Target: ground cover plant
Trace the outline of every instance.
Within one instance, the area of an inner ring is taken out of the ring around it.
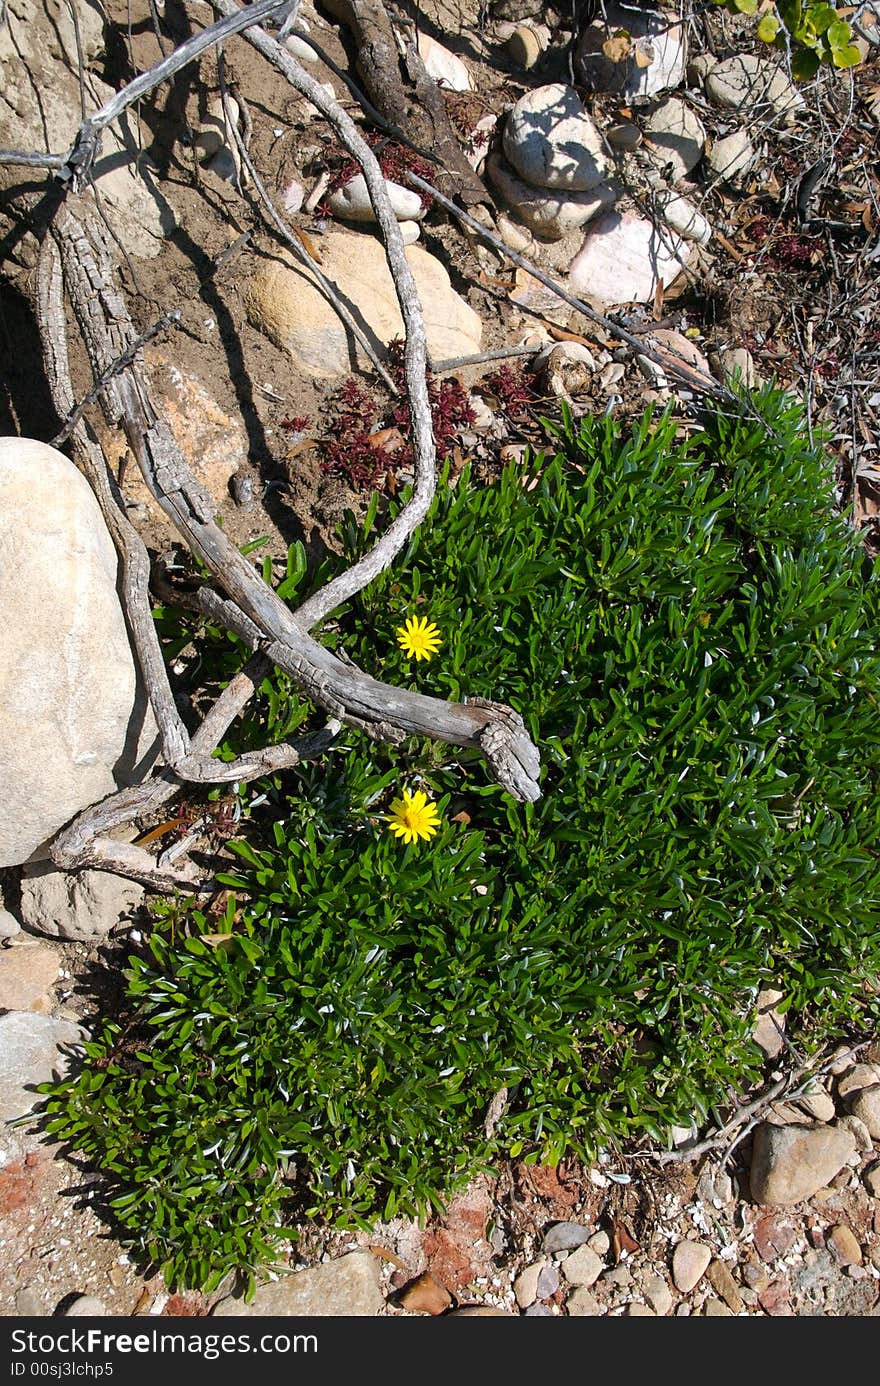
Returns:
[[[347,1226],[438,1207],[457,1182],[506,1157],[551,1161],[639,1141],[666,1145],[670,1127],[721,1107],[760,1075],[763,1057],[751,1039],[757,989],[771,983],[783,989],[800,1045],[828,1032],[867,1032],[877,1015],[880,802],[877,793],[880,611],[876,573],[835,507],[830,462],[791,399],[769,387],[736,410],[713,404],[698,431],[684,438],[670,414],[646,414],[632,429],[600,416],[546,425],[547,451],[509,466],[492,486],[443,476],[430,517],[395,566],[337,614],[321,637],[391,680],[443,697],[501,697],[521,711],[543,755],[542,800],[521,806],[488,781],[478,755],[414,741],[391,751],[346,732],[326,762],[242,789],[243,821],[219,881],[229,892],[222,918],[191,901],[168,901],[145,947],[130,958],[124,1009],[88,1046],[83,1071],[48,1091],[49,1128],[107,1174],[117,1233],[175,1285],[209,1288],[234,1269],[251,1285],[305,1215]],[[275,674],[264,684],[262,705],[225,755],[309,721],[311,709]],[[285,595],[317,579],[295,545],[279,588]],[[345,535],[350,555],[368,540],[377,504]],[[223,636],[199,633],[222,683]],[[413,620],[438,632],[413,642]]]

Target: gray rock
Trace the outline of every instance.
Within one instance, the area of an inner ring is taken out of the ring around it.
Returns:
[[[855,1142],[851,1133],[838,1126],[778,1126],[762,1123],[754,1133],[750,1178],[751,1200],[760,1205],[783,1205],[795,1203],[811,1197],[820,1189],[826,1187],[855,1151]]]
[[[582,83],[589,91],[610,93],[627,98],[648,97],[678,86],[684,78],[686,62],[685,31],[676,12],[645,7],[640,8],[607,0],[604,9],[607,25],[600,16],[583,29],[576,57],[576,69]],[[632,41],[618,62],[610,58],[602,47],[618,29],[630,35]]]
[[[747,111],[750,116],[758,115],[756,108],[766,103],[775,115],[785,117],[789,123],[805,106],[804,98],[782,69],[760,56],[744,53],[731,56],[715,64],[707,74],[705,80],[705,90],[711,100],[724,107]]]
[[[21,905],[22,921],[27,929],[51,937],[90,943],[106,938],[121,921],[129,920],[144,898],[144,886],[109,872],[86,870],[75,873],[64,872],[43,863],[24,867],[21,882]]]
[[[56,951],[40,943],[23,943],[0,950],[0,1010],[32,1011],[45,1013],[50,1010],[49,992],[59,974],[59,959]]]
[[[461,59],[423,30],[419,29],[417,36],[418,51],[428,74],[440,86],[449,90],[460,92],[471,90],[472,84],[468,68]]]
[[[836,1107],[834,1101],[826,1091],[820,1088],[815,1093],[811,1093],[797,1099],[797,1106],[809,1117],[814,1121],[824,1123],[832,1121],[836,1114]]]
[[[625,120],[607,129],[606,136],[612,147],[627,152],[633,152],[642,142],[642,134],[638,126],[633,121]]]
[[[603,1262],[599,1255],[589,1246],[585,1244],[573,1251],[562,1263],[562,1273],[569,1284],[576,1287],[590,1287],[597,1281],[604,1268]]]
[[[873,1085],[859,1090],[852,1099],[850,1105],[850,1114],[864,1123],[872,1139],[877,1140],[880,1136],[880,1085]]]
[[[749,170],[757,154],[746,130],[738,130],[714,142],[706,160],[709,170],[717,177],[729,182],[734,182]]]
[[[690,1293],[703,1277],[711,1261],[711,1249],[700,1242],[685,1239],[677,1244],[673,1253],[672,1268],[673,1281],[677,1290],[684,1294]]]
[[[79,1295],[64,1311],[64,1316],[73,1317],[96,1317],[107,1316],[107,1310],[102,1300],[93,1294]]]
[[[694,169],[702,157],[706,140],[706,132],[698,116],[685,102],[675,97],[669,97],[655,107],[645,125],[644,132],[647,139],[647,154],[673,184],[678,182]]]
[[[550,1255],[556,1252],[572,1250],[589,1240],[592,1232],[589,1228],[574,1222],[561,1221],[553,1224],[544,1235],[541,1248],[544,1253]]]
[[[507,115],[503,133],[503,151],[508,161],[524,181],[536,187],[577,192],[589,191],[603,181],[608,170],[600,133],[584,106],[575,88],[559,83],[534,88],[518,100]]]
[[[0,760],[4,773],[4,811],[0,829],[0,866],[18,865],[44,850],[48,840],[80,811],[138,777],[138,739],[146,732],[147,745],[157,735],[145,695],[140,691],[117,587],[118,558],[91,488],[73,463],[49,445],[28,438],[0,437],[0,593],[5,617],[0,679]]]
[[[667,189],[659,191],[656,195],[657,205],[665,222],[685,239],[701,244],[707,244],[712,236],[712,226],[690,200]]]
[[[250,1304],[234,1297],[223,1299],[213,1310],[214,1317],[309,1316],[365,1317],[378,1315],[384,1306],[384,1297],[380,1288],[378,1262],[371,1252],[358,1250],[326,1263],[286,1275],[276,1281],[260,1286]]]
[[[3,1064],[0,1070],[0,1121],[9,1121],[29,1113],[36,1104],[43,1101],[43,1097],[30,1089],[34,1086],[66,1073],[71,1057],[58,1047],[79,1047],[83,1033],[77,1024],[29,1011],[10,1011],[0,1017],[0,1052],[3,1056]]]
[[[524,1316],[551,1316],[553,1312],[549,1306],[541,1302],[537,1302],[530,1305],[524,1312]]]
[[[326,204],[335,216],[346,220],[376,223],[376,218],[363,174],[359,174],[327,197]],[[399,221],[416,221],[424,216],[424,208],[419,193],[385,178],[385,187],[392,210]]]
[[[632,213],[615,211],[603,214],[587,231],[581,250],[576,254],[568,271],[571,290],[596,304],[613,305],[652,301],[658,284],[670,285],[686,264],[691,252],[689,245],[668,228],[660,230],[651,222]]]
[[[863,1178],[864,1185],[871,1196],[876,1199],[880,1199],[880,1162],[872,1166],[864,1173]]]
[[[499,192],[516,217],[536,235],[546,240],[559,240],[572,231],[579,229],[615,203],[619,191],[612,183],[604,182],[587,192],[557,192],[550,189],[538,189],[520,179],[507,162],[496,154],[490,154],[486,162],[486,174],[489,181]]]
[[[0,939],[13,938],[21,932],[21,926],[19,922],[8,910],[0,908]]]
[[[540,1272],[537,1283],[537,1296],[541,1299],[547,1299],[557,1292],[560,1282],[560,1274],[559,1267],[556,1263],[552,1262],[545,1265]]]

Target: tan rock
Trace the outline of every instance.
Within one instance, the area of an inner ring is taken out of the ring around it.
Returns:
[[[852,1066],[840,1077],[837,1086],[837,1093],[840,1098],[849,1098],[861,1090],[871,1087],[880,1083],[880,1070],[876,1065],[867,1063],[860,1063]]]
[[[673,1254],[672,1269],[673,1281],[677,1290],[684,1294],[690,1293],[703,1277],[711,1261],[711,1251],[706,1245],[693,1240],[685,1239],[678,1243]]]
[[[781,1052],[784,1043],[783,1032],[785,1028],[785,1017],[777,1008],[778,1003],[784,998],[784,992],[774,988],[767,988],[759,991],[756,1003],[757,1016],[753,1031],[753,1038],[755,1042],[769,1058],[773,1058]],[[741,360],[734,363],[742,365]]]
[[[826,1238],[826,1245],[837,1264],[843,1267],[861,1265],[863,1261],[863,1255],[861,1246],[850,1227],[844,1224],[840,1224],[831,1229]]]
[[[250,322],[293,358],[296,366],[312,376],[325,377],[349,373],[362,358],[361,350],[317,287],[308,271],[286,254],[261,263],[244,289],[244,299]],[[359,319],[380,353],[393,339],[403,337],[403,323],[382,244],[371,235],[335,231],[322,238],[322,271]],[[422,303],[429,352],[435,360],[476,353],[480,349],[482,326],[479,317],[452,288],[447,271],[438,260],[418,244],[404,250]]]
[[[721,1259],[715,1258],[711,1262],[706,1274],[707,1279],[717,1294],[734,1314],[739,1314],[744,1309],[744,1303],[738,1286],[728,1266]]]
[[[453,1303],[453,1298],[447,1289],[426,1272],[405,1286],[399,1294],[399,1304],[410,1313],[437,1315],[444,1313]]]
[[[875,1084],[861,1089],[855,1094],[850,1103],[850,1115],[863,1122],[873,1140],[880,1139],[880,1085]]]
[[[36,943],[23,943],[0,950],[0,1010],[26,1010],[46,1014],[50,1009],[49,991],[59,974],[59,960],[56,952],[47,946]]]
[[[837,1126],[790,1126],[776,1127],[763,1122],[754,1133],[750,1180],[751,1196],[754,1202],[763,1205],[786,1205],[807,1199],[826,1186],[844,1166],[855,1149],[855,1142],[851,1133]]]
[[[586,1287],[579,1287],[568,1296],[565,1302],[567,1313],[571,1316],[599,1316],[603,1314],[602,1306],[595,1296]]]
[[[276,1281],[259,1286],[255,1296],[249,1304],[242,1298],[228,1297],[213,1308],[213,1317],[308,1317],[312,1316],[363,1317],[378,1315],[384,1306],[384,1298],[380,1289],[377,1259],[368,1251],[358,1250],[322,1264],[286,1275]]]

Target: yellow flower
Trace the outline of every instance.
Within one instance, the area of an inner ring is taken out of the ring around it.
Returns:
[[[437,806],[432,802],[428,801],[426,795],[419,789],[413,795],[404,789],[401,799],[392,801],[390,813],[384,817],[391,831],[399,838],[408,844],[423,838],[427,840],[439,829],[440,821]]]
[[[409,617],[404,626],[398,627],[396,631],[398,642],[405,654],[418,660],[430,659],[437,651],[442,643],[438,627],[432,622],[429,623],[426,617]]]

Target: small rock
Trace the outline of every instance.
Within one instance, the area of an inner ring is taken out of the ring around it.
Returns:
[[[665,222],[683,237],[699,244],[708,244],[712,236],[712,228],[710,223],[695,206],[692,202],[670,190],[661,190],[656,195],[656,204]]]
[[[632,1274],[626,1265],[620,1264],[604,1272],[601,1278],[602,1284],[623,1289],[629,1288],[632,1284]]]
[[[612,362],[604,367],[599,377],[600,384],[606,392],[611,392],[618,383],[624,378],[626,371],[625,367],[622,363],[616,362]]]
[[[402,242],[404,246],[412,245],[420,238],[420,226],[417,221],[403,220],[398,223],[399,230]]]
[[[64,1311],[64,1316],[71,1317],[100,1317],[107,1316],[107,1310],[102,1300],[93,1295],[79,1295]]]
[[[723,1205],[729,1203],[733,1197],[733,1187],[731,1178],[724,1171],[715,1169],[709,1164],[702,1172],[698,1181],[696,1189],[697,1197],[703,1201],[713,1205],[717,1203]]]
[[[448,1312],[444,1317],[465,1316],[490,1316],[519,1317],[507,1311],[490,1305],[466,1305]]]
[[[724,1303],[715,1297],[711,1297],[705,1301],[702,1312],[703,1316],[733,1316],[733,1311]]]
[[[554,1223],[545,1234],[542,1240],[541,1248],[544,1253],[550,1255],[556,1252],[573,1250],[589,1240],[591,1234],[590,1229],[578,1223],[561,1221]]]
[[[603,1230],[599,1230],[590,1237],[587,1244],[598,1256],[603,1257],[609,1252],[611,1244],[609,1234]]]
[[[590,1287],[596,1282],[604,1268],[603,1262],[597,1253],[588,1245],[584,1244],[571,1253],[562,1263],[562,1273],[569,1284],[578,1287]]]
[[[326,205],[335,216],[345,220],[360,222],[375,223],[377,219],[373,209],[364,175],[359,173],[326,198]],[[424,216],[424,209],[419,193],[385,178],[385,187],[392,210],[399,221],[417,220]]]
[[[869,1088],[880,1083],[880,1072],[875,1065],[867,1063],[860,1063],[849,1068],[839,1080],[837,1086],[837,1093],[840,1098],[847,1098],[852,1096],[862,1089]]]
[[[559,1288],[560,1280],[559,1266],[552,1262],[543,1266],[539,1275],[537,1285],[537,1298],[546,1299],[554,1295]]]
[[[662,366],[652,358],[640,353],[636,355],[636,364],[641,374],[647,381],[658,389],[667,389],[669,384],[668,378]]]
[[[773,1103],[768,1109],[765,1119],[772,1124],[780,1126],[797,1124],[806,1125],[811,1124],[811,1120],[800,1107],[788,1102]]]
[[[657,328],[645,339],[662,356],[667,367],[683,366],[696,372],[710,383],[712,379],[708,361],[696,345],[682,334],[671,329]]]
[[[850,1101],[850,1114],[864,1123],[873,1140],[880,1138],[880,1084],[860,1089]]]
[[[753,1038],[755,1042],[769,1058],[774,1058],[781,1052],[784,1042],[782,1032],[785,1027],[785,1016],[776,1009],[779,1002],[784,999],[785,993],[775,988],[767,988],[759,991],[756,1003],[757,1018],[753,1030]]]
[[[549,1306],[541,1302],[537,1302],[530,1305],[524,1312],[525,1316],[551,1316],[553,1312]]]
[[[299,61],[313,63],[318,61],[318,55],[305,38],[295,34],[290,34],[284,41],[284,46],[291,55]]]
[[[861,1119],[852,1113],[848,1113],[837,1120],[837,1126],[848,1131],[852,1134],[857,1152],[864,1152],[873,1149],[873,1140],[867,1127]]]
[[[604,1311],[599,1301],[585,1287],[578,1287],[566,1298],[565,1305],[567,1312],[570,1316],[600,1316]]]
[[[212,1311],[214,1317],[376,1316],[383,1310],[385,1300],[380,1288],[378,1262],[369,1251],[358,1250],[316,1266],[288,1274],[276,1281],[259,1286],[253,1299],[248,1305],[243,1298],[228,1297],[220,1301]]]
[[[851,1228],[841,1223],[830,1230],[826,1238],[826,1246],[837,1264],[844,1267],[861,1265],[863,1260],[862,1249]]]
[[[707,75],[717,64],[719,60],[714,55],[707,53],[697,55],[688,61],[687,68],[687,78],[690,85],[694,86],[703,85]]]
[[[876,1199],[880,1199],[880,1162],[869,1168],[863,1175],[863,1181],[868,1192]]]
[[[305,200],[305,189],[302,183],[295,178],[290,178],[286,184],[281,194],[281,203],[284,209],[288,214],[293,215],[300,211]]]
[[[744,1305],[740,1290],[727,1265],[715,1257],[710,1264],[706,1274],[708,1281],[719,1296],[734,1314],[738,1314],[742,1312]]]
[[[10,1011],[0,1017],[0,1051],[3,1055],[3,1064],[0,1070],[0,1121],[10,1121],[31,1111],[43,1098],[32,1089],[38,1085],[66,1072],[70,1059],[67,1049],[81,1045],[83,1031],[75,1024],[30,1011]]]
[[[0,909],[0,939],[7,939],[17,936],[21,931],[21,925],[9,911],[5,909]]]
[[[608,142],[615,148],[627,152],[631,152],[638,148],[642,141],[642,134],[638,126],[633,121],[623,121],[609,128],[606,135]]]
[[[23,1317],[40,1317],[49,1316],[49,1312],[43,1299],[35,1290],[30,1287],[26,1287],[16,1293],[15,1300],[15,1309],[17,1314]]]
[[[600,134],[575,88],[560,83],[534,88],[518,100],[507,115],[503,136],[503,150],[506,158],[523,180],[536,187],[579,192],[588,192],[603,181],[608,170]]]
[[[49,864],[38,863],[24,867],[21,881],[21,910],[23,923],[28,930],[54,938],[91,943],[104,939],[124,920],[130,920],[144,897],[144,887],[136,882],[109,872],[87,870],[71,873],[58,870]]]
[[[527,231],[518,226],[502,213],[497,216],[497,227],[500,237],[509,248],[519,252],[527,250],[531,244],[531,238]]]
[[[679,85],[684,77],[686,62],[685,31],[676,12],[645,7],[638,8],[611,0],[606,0],[601,14],[583,29],[577,53],[576,66],[580,79],[589,91],[612,93],[626,98],[647,97]],[[608,56],[604,48],[608,38],[620,29],[633,40],[618,60]]]
[[[525,1309],[536,1300],[538,1292],[538,1280],[546,1262],[542,1259],[525,1267],[516,1278],[513,1285],[513,1290],[516,1301],[521,1309]]]
[[[463,61],[428,34],[420,30],[417,37],[417,48],[428,75],[441,87],[457,92],[465,92],[472,89],[470,74]]]
[[[706,141],[706,132],[699,118],[686,103],[676,97],[669,97],[655,107],[644,127],[648,156],[663,172],[670,182],[677,183],[694,169],[702,157]]]
[[[550,241],[562,239],[569,232],[580,228],[614,203],[618,194],[617,188],[608,182],[601,183],[587,192],[555,191],[551,189],[538,189],[519,178],[507,162],[496,154],[490,154],[486,162],[486,175],[516,216],[534,235]]]
[[[712,174],[725,181],[734,182],[750,168],[755,158],[755,150],[747,132],[741,129],[715,141],[707,157],[707,164]]]
[[[710,99],[720,106],[736,109],[747,109],[750,116],[758,114],[755,108],[768,102],[774,114],[783,116],[788,124],[805,106],[804,98],[782,69],[756,55],[738,54],[715,64],[705,77],[705,90]]]
[[[646,1304],[636,1301],[631,1301],[627,1307],[627,1316],[631,1317],[635,1316],[648,1317],[652,1317],[656,1316],[654,1310]]]
[[[711,1250],[701,1243],[687,1239],[678,1243],[673,1254],[672,1268],[673,1282],[680,1293],[686,1294],[692,1291],[706,1272],[711,1260]]]
[[[506,51],[513,62],[527,71],[535,66],[543,54],[545,46],[539,33],[531,25],[522,25],[516,27],[507,39],[505,45]]]
[[[812,1197],[818,1190],[827,1186],[832,1178],[842,1169],[855,1149],[855,1140],[850,1132],[837,1126],[800,1126],[776,1127],[762,1122],[754,1133],[750,1178],[751,1199],[761,1205],[790,1204]]]
[[[836,1107],[834,1101],[826,1091],[820,1089],[813,1093],[809,1094],[797,1099],[797,1106],[816,1122],[825,1123],[832,1121],[836,1114]]]
[[[194,141],[194,146],[202,163],[207,163],[223,151],[227,152],[232,162],[233,174],[239,166],[239,153],[230,127],[238,127],[240,113],[239,106],[233,97],[227,96],[224,111],[224,102],[222,96],[217,96],[209,102],[207,112]]]
[[[424,1273],[404,1287],[399,1296],[399,1304],[410,1313],[422,1313],[432,1315],[442,1314],[453,1302],[453,1296],[428,1273]]]
[[[569,280],[572,291],[598,304],[619,305],[631,302],[652,302],[659,283],[666,287],[676,278],[689,259],[690,246],[669,229],[662,233],[651,222],[632,213],[615,211],[603,214],[587,231],[582,247],[573,259],[569,271]]]
[[[641,1287],[647,1301],[657,1316],[664,1316],[670,1313],[673,1303],[673,1296],[666,1282],[660,1275],[653,1273],[644,1276],[641,1282]]]
[[[737,381],[749,388],[756,384],[756,373],[754,361],[750,351],[744,347],[724,347],[714,354],[716,367],[724,383],[733,383]],[[765,1029],[764,1036],[767,1043],[771,1042],[769,1034]],[[777,1032],[776,1036],[781,1050],[783,1042]]]
[[[32,1011],[46,1013],[50,1008],[49,990],[57,979],[59,971],[59,958],[54,950],[44,945],[27,943],[0,950],[0,1010]]]
[[[252,507],[254,500],[254,492],[253,481],[250,476],[237,473],[230,479],[229,488],[237,506],[244,508]]]

